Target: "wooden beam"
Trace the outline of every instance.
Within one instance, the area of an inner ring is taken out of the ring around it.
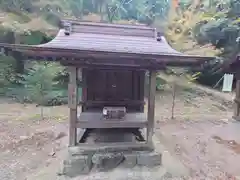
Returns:
[[[79,115],[77,125],[78,128],[101,128],[145,128],[147,125],[147,118],[145,114],[143,113],[127,113],[125,117],[121,119],[106,119],[102,117],[102,113],[100,112],[83,112]]]
[[[139,87],[139,92],[140,100],[146,102],[144,101],[145,93],[145,72],[147,71],[144,71],[140,73],[140,77],[138,78],[140,78],[139,82],[140,80],[139,84],[140,82]],[[145,103],[142,105],[141,106],[140,111],[143,112],[144,112],[144,107]]]
[[[149,59],[128,59],[130,58],[123,59],[119,57],[107,58],[96,57],[88,58],[79,58],[75,57],[77,58],[68,58],[60,60],[60,61],[63,65],[72,66],[70,65],[76,66],[89,68],[93,67],[98,68],[108,69],[110,66],[110,70],[112,68],[131,69],[130,68],[138,70],[142,70],[151,69],[156,70],[165,68],[165,64],[163,63],[157,63],[153,60]]]
[[[238,117],[240,114],[240,103],[238,101],[240,98],[240,80],[237,80],[236,85],[235,94],[234,109],[234,119]]]
[[[98,69],[113,70],[111,69],[118,70],[162,70],[166,68],[167,67],[162,65],[160,66],[143,66],[145,65],[137,66],[125,64],[121,65],[105,64],[94,64],[88,65],[75,61],[76,62],[70,61],[61,61],[60,63],[64,66],[74,66],[89,69],[95,68],[93,69]]]
[[[152,139],[154,127],[154,123],[155,109],[155,101],[156,85],[156,78],[157,72],[155,71],[150,71],[149,74],[149,88],[148,105],[148,113],[147,120],[148,118],[147,135],[147,140],[148,142],[152,142]]]
[[[133,53],[126,52],[122,53],[116,52],[105,52],[93,50],[85,50],[60,48],[48,47],[41,47],[25,45],[16,45],[0,43],[0,47],[5,47],[3,48],[11,49],[14,51],[18,51],[26,55],[33,56],[33,57],[37,55],[41,57],[45,57],[46,59],[54,57],[53,59],[60,60],[58,59],[62,57],[69,58],[73,58],[77,59],[77,62],[82,61],[83,64],[90,65],[97,63],[94,59],[98,60],[101,59],[100,63],[95,65],[100,65],[109,62],[109,65],[113,64],[117,66],[122,65],[133,66],[137,66],[142,67],[140,66],[152,67],[159,66],[160,69],[162,64],[164,67],[165,65],[172,66],[198,66],[206,61],[213,60],[213,57],[205,57],[185,55],[172,55],[174,54],[169,55],[155,54]]]
[[[82,100],[81,104],[84,104],[88,106],[101,105],[110,106],[114,104],[114,105],[119,106],[135,105],[145,105],[145,104],[144,100],[132,100],[116,101],[110,101],[104,100],[106,101],[100,100],[101,101],[94,100],[96,101],[88,100],[84,102]]]
[[[70,114],[69,131],[69,146],[75,146],[77,142],[76,143],[77,133],[76,125],[77,119],[77,102],[78,98],[77,87],[77,68],[75,67],[69,67],[69,85],[68,94],[69,92],[68,99],[69,97],[68,102],[70,110]]]

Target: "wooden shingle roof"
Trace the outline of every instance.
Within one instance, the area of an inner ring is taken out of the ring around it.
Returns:
[[[73,33],[67,37],[65,34],[63,28],[54,39],[48,43],[36,46],[38,47],[55,48],[61,48],[75,50],[83,50],[100,51],[105,52],[128,53],[144,54],[157,55],[171,55],[180,56],[184,54],[178,52],[170,47],[164,37],[160,37],[162,40],[158,41],[154,38],[147,37],[133,36],[111,35],[100,34],[82,33]]]
[[[32,56],[34,55],[39,57],[52,58],[61,61],[61,58],[67,58],[75,58],[74,63],[79,62],[80,64],[84,64],[83,59],[87,59],[88,63],[93,63],[92,58],[96,63],[98,59],[106,60],[108,59],[117,64],[116,61],[121,61],[120,64],[125,63],[133,64],[140,63],[136,66],[140,66],[146,62],[142,61],[149,61],[148,66],[156,66],[157,64],[166,65],[170,64],[183,65],[191,65],[198,64],[213,58],[211,57],[206,57],[191,55],[186,55],[173,49],[167,42],[163,36],[157,38],[157,31],[153,28],[140,25],[125,25],[101,23],[92,23],[66,20],[62,22],[64,26],[53,40],[45,44],[32,46],[28,45],[24,45],[0,44],[0,47],[20,52],[26,55]],[[134,62],[129,62],[134,59]]]

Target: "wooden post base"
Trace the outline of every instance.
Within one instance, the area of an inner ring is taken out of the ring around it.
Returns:
[[[232,116],[233,119],[237,121],[240,121],[240,116]]]

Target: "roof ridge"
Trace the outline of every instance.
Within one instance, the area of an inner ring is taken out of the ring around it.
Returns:
[[[62,20],[62,24],[64,29],[65,29],[65,35],[69,35],[73,33],[81,33],[100,34],[120,35],[127,36],[139,36],[152,38],[156,39],[157,37],[157,33],[156,28],[149,27],[145,26],[127,25],[123,25],[106,23],[84,22],[80,21],[66,20]]]
[[[138,25],[134,24],[123,24],[111,23],[99,22],[95,22],[80,20],[82,21],[70,19],[62,19],[61,21],[64,26],[64,23],[69,23],[73,25],[77,25],[82,26],[80,25],[96,26],[105,27],[103,26],[108,27],[115,27],[131,29],[137,29],[149,30],[153,30],[157,29],[146,25],[136,24]]]

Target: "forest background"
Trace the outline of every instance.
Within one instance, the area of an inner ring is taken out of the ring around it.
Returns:
[[[133,0],[0,0],[0,42],[9,43],[17,43],[34,45],[48,42],[56,36],[62,18],[69,18],[89,21],[132,24],[146,24],[150,26],[156,27],[159,32],[163,33],[173,48],[187,54],[196,54],[206,56],[214,56],[216,59],[210,62],[200,69],[193,69],[189,68],[183,70],[185,76],[190,77],[197,83],[212,87],[220,80],[224,73],[224,69],[220,68],[223,63],[236,57],[240,48],[239,44],[240,36],[240,0]],[[38,62],[0,55],[0,96],[5,97],[10,97],[22,103],[36,103],[40,105],[58,105],[67,103],[67,94],[68,74],[65,68],[58,63],[46,62]],[[166,82],[160,77],[158,77],[158,85]],[[176,73],[168,69],[165,73]],[[81,87],[78,92],[81,93]]]

